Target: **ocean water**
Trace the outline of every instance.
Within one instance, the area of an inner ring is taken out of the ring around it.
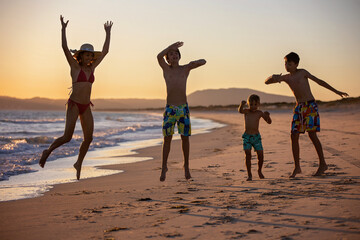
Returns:
[[[72,140],[53,151],[48,159],[44,169],[38,167],[38,161],[43,150],[49,147],[52,142],[63,134],[65,123],[65,111],[0,111],[0,201],[5,201],[38,196],[49,189],[55,184],[75,181],[75,171],[72,166],[76,160],[79,148],[82,141],[82,132],[79,119],[76,126]],[[93,112],[94,118],[94,128],[93,141],[84,160],[81,178],[95,177],[118,173],[119,171],[99,169],[95,166],[103,165],[125,163],[148,160],[150,158],[128,157],[112,157],[104,158],[104,156],[122,156],[127,155],[136,149],[161,144],[162,140],[162,133],[161,129],[162,119],[162,113],[152,114],[148,113],[120,112]],[[193,134],[203,133],[224,125],[207,119],[199,119],[192,117],[191,121]],[[174,139],[179,138],[175,134]]]

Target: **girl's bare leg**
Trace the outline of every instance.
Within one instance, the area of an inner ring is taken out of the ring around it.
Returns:
[[[64,144],[68,142],[72,139],[72,137],[75,127],[79,112],[79,111],[76,105],[71,105],[67,104],[65,128],[63,136],[62,136],[58,138],[52,143],[48,149],[44,150],[41,157],[39,161],[39,165],[43,168],[49,155],[50,155],[52,151]]]
[[[93,135],[94,125],[93,116],[90,107],[90,105],[85,112],[81,115],[80,114],[80,119],[84,137],[84,139],[80,147],[78,158],[76,163],[73,165],[76,170],[77,171],[76,176],[79,181],[80,177],[80,176],[82,164],[84,158],[93,139]]]

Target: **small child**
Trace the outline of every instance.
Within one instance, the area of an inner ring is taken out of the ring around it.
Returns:
[[[249,107],[245,109],[246,101],[242,101],[242,102],[238,109],[239,113],[244,114],[245,126],[245,131],[242,136],[243,140],[243,146],[245,153],[245,161],[248,174],[247,182],[252,180],[251,165],[251,149],[253,146],[257,153],[258,161],[258,174],[261,180],[265,177],[262,173],[262,168],[264,159],[262,142],[261,141],[261,136],[259,132],[259,121],[261,117],[270,125],[272,121],[270,117],[270,113],[266,111],[264,112],[258,109],[260,105],[260,97],[254,94],[249,97],[247,102]]]
[[[297,69],[300,59],[297,53],[292,52],[284,57],[286,70],[290,74],[282,75],[272,75],[266,79],[265,84],[269,84],[285,82],[291,89],[296,99],[296,105],[294,109],[294,113],[292,122],[291,133],[292,150],[295,166],[294,170],[290,178],[294,178],[297,174],[301,173],[299,151],[300,153],[299,144],[299,134],[307,132],[317,152],[319,160],[319,166],[317,171],[313,176],[321,176],[328,168],[324,158],[322,147],[316,133],[320,131],[320,119],[316,102],[314,97],[312,94],[308,78],[321,86],[328,89],[342,97],[348,96],[348,94],[337,90],[324,81],[314,76],[304,69]]]

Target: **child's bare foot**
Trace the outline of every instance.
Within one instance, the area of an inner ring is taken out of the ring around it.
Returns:
[[[328,168],[326,164],[324,165],[320,165],[317,171],[313,176],[321,176],[323,173],[324,175],[324,173]]]
[[[293,172],[291,176],[290,174],[290,178],[295,178],[296,174],[300,174],[302,172],[300,167],[296,167]]]
[[[261,171],[258,171],[258,174],[260,179],[264,179],[265,178]]]
[[[188,168],[187,170],[185,167],[185,177],[187,180],[191,178],[190,172]]]
[[[76,170],[77,171],[76,176],[78,181],[80,178],[81,168],[81,164],[79,164],[76,162],[73,166]]]
[[[166,173],[168,170],[167,166],[166,168],[163,168],[161,173],[160,180],[160,181],[164,182],[162,181],[165,181],[166,177]]]
[[[252,181],[252,176],[248,176],[247,180],[245,181]]]
[[[47,149],[45,150],[44,150],[41,157],[39,161],[39,165],[43,168],[44,168],[44,166],[48,157],[50,153],[48,149]]]

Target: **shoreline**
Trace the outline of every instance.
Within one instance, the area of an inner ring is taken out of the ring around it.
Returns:
[[[0,202],[34,198],[41,196],[58,184],[64,184],[77,181],[72,164],[76,161],[77,155],[62,157],[47,162],[45,169],[40,168],[37,164],[28,165],[32,170],[27,173],[23,173],[11,176],[9,180],[0,181]],[[121,173],[124,171],[106,168],[107,165],[121,165],[131,163],[147,161],[152,157],[141,157],[135,156],[138,149],[161,145],[163,138],[152,138],[154,139],[133,140],[120,143],[116,146],[96,148],[88,152],[81,173],[81,180],[105,176],[115,174]],[[208,119],[195,118],[197,123],[196,127],[193,131],[193,135],[206,133],[222,126],[222,124]],[[179,135],[175,135],[174,140],[180,139]],[[201,121],[201,126],[197,121]]]
[[[160,182],[161,145],[137,150],[135,157],[153,157],[148,161],[128,164],[105,166],[110,169],[123,169],[124,173],[97,178],[86,179],[73,183],[57,185],[43,196],[36,198],[5,202],[0,202],[1,222],[0,238],[5,239],[45,239],[51,236],[56,236],[60,239],[141,239],[149,238],[160,239],[174,238],[183,239],[229,239],[233,238],[256,239],[305,239],[313,238],[322,239],[357,239],[360,235],[360,211],[359,168],[350,161],[360,162],[359,157],[350,149],[358,149],[360,142],[360,130],[358,121],[359,113],[345,115],[348,124],[337,130],[337,123],[344,118],[343,114],[323,113],[322,131],[319,135],[324,147],[324,152],[329,168],[325,176],[316,178],[310,176],[316,169],[317,160],[314,156],[314,148],[304,136],[300,139],[302,173],[292,180],[288,178],[293,168],[289,143],[290,114],[273,114],[273,125],[260,124],[260,129],[263,139],[265,154],[264,171],[265,179],[261,180],[255,175],[257,162],[254,154],[252,162],[253,182],[246,182],[241,141],[241,136],[243,129],[243,119],[239,114],[222,112],[209,113],[192,111],[192,116],[212,119],[226,122],[227,126],[208,133],[195,135],[190,138],[190,170],[193,178],[189,181],[185,180],[182,165],[181,141],[173,141],[169,159],[167,178],[165,182]]]

